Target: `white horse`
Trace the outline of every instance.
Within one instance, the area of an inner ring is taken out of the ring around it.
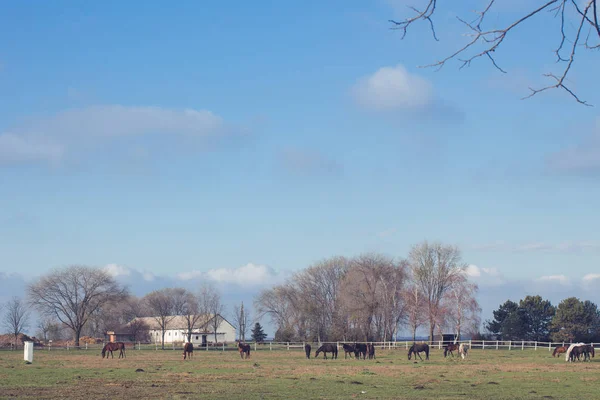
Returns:
[[[585,343],[581,343],[581,342],[579,343],[574,343],[569,346],[566,353],[565,360],[565,361],[569,362],[570,360],[570,355],[573,349],[573,348],[583,346],[585,346]]]
[[[459,347],[459,353],[462,359],[464,359],[467,357],[468,353],[468,347],[466,344],[462,343],[461,343]]]

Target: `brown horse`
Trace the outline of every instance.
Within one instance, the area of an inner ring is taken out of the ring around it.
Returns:
[[[240,342],[238,342],[238,348],[241,358],[244,359],[244,354],[246,359],[250,357],[250,353],[251,349],[250,345]]]
[[[568,346],[557,346],[554,350],[552,355],[554,356],[552,357],[556,357],[563,353],[566,353],[568,348]]]
[[[109,352],[112,358],[114,358],[113,351],[119,350],[120,351],[118,359],[119,358],[123,357],[124,358],[126,357],[125,352],[125,345],[123,342],[119,342],[113,343],[114,342],[109,342],[103,347],[102,352],[102,358],[107,358],[108,360],[108,356],[107,352]]]
[[[193,355],[193,344],[190,342],[184,344],[183,355],[183,360],[185,360],[187,358],[191,359]]]
[[[448,345],[444,346],[444,357],[447,357],[448,354],[452,355],[454,358],[453,351],[458,351],[459,349],[459,344],[454,344],[450,343],[452,344],[446,344]]]

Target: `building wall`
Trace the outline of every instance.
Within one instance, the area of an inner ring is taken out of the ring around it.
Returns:
[[[236,331],[234,327],[226,321],[223,321],[220,325],[217,331],[217,342],[222,343],[231,343],[236,341]],[[169,329],[165,331],[165,343],[180,343],[187,342],[187,336],[184,329]],[[214,333],[194,333],[192,336],[192,343],[200,345],[203,343],[202,336],[205,335],[207,343],[213,343],[215,339]],[[150,330],[149,332],[152,343],[162,343],[162,330]]]

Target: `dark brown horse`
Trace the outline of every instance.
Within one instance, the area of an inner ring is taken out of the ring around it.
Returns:
[[[309,359],[310,359],[311,351],[311,345],[307,343],[306,343],[304,347],[305,351],[306,358]]]
[[[454,358],[453,351],[458,351],[459,349],[459,344],[455,344],[451,343],[452,344],[446,344],[448,345],[444,346],[444,357],[447,357],[448,354],[452,355]]]
[[[126,357],[125,352],[125,345],[123,342],[119,342],[113,343],[114,342],[109,342],[103,347],[102,352],[102,358],[107,358],[108,360],[108,356],[107,352],[109,352],[112,358],[114,358],[113,351],[119,350],[120,351],[118,359],[119,358],[123,357],[124,358]]]
[[[323,352],[325,360],[326,358],[327,360],[327,354],[328,352],[332,353],[331,359],[337,359],[338,351],[337,347],[335,344],[327,343],[325,344],[324,344],[318,348],[315,354],[315,358],[317,358],[320,353]]]
[[[367,344],[363,343],[355,343],[354,345],[355,351],[354,349],[355,357],[356,359],[360,359],[362,355],[362,359],[366,359],[367,351]]]
[[[342,343],[342,347],[345,353],[345,360],[349,354],[351,358],[353,358],[353,354],[355,351],[355,346],[351,344]]]
[[[414,343],[409,349],[408,354],[408,360],[411,360],[412,354],[414,354],[416,359],[417,355],[423,362],[423,360],[419,353],[424,352],[425,352],[426,356],[426,359],[429,360],[429,345],[425,343],[418,344]]]
[[[584,357],[584,361],[587,360],[591,361],[591,357],[592,359],[595,355],[595,351],[593,345],[587,345],[585,346]]]
[[[375,345],[373,344],[367,344],[367,348],[368,358],[371,359],[375,359]]]
[[[251,346],[247,344],[240,342],[238,342],[238,348],[240,355],[242,359],[246,358],[246,359],[250,357]]]
[[[552,355],[554,356],[552,357],[556,357],[563,353],[566,353],[568,348],[568,346],[557,346],[554,350]]]
[[[187,358],[191,359],[193,355],[193,344],[190,342],[184,344],[183,355],[183,360],[185,360]]]

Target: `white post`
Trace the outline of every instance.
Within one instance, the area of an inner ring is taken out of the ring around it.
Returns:
[[[499,341],[496,341],[496,350],[498,350],[499,345]]]
[[[254,345],[254,351],[257,351],[257,343],[255,340]]]
[[[485,348],[485,340],[482,340],[482,350],[486,349]]]
[[[469,342],[469,349],[472,349],[472,339],[470,339]]]
[[[25,341],[24,344],[24,360],[28,362],[28,363],[32,363],[33,359],[33,348],[34,343],[31,341]]]
[[[222,349],[224,353],[225,350],[225,342],[222,343]]]
[[[534,344],[534,348],[537,352],[537,341],[535,341]]]
[[[85,343],[86,349],[87,351],[88,349],[88,343],[87,342]]]
[[[548,350],[551,351],[551,342],[549,342],[548,345]]]
[[[524,341],[522,341],[522,347],[521,345],[523,351],[524,349]]]
[[[269,348],[271,352],[272,350],[272,341],[269,342]]]
[[[511,349],[511,345],[512,341],[510,339],[509,342],[508,348],[509,352]]]
[[[287,349],[289,352],[289,342],[287,342]]]

